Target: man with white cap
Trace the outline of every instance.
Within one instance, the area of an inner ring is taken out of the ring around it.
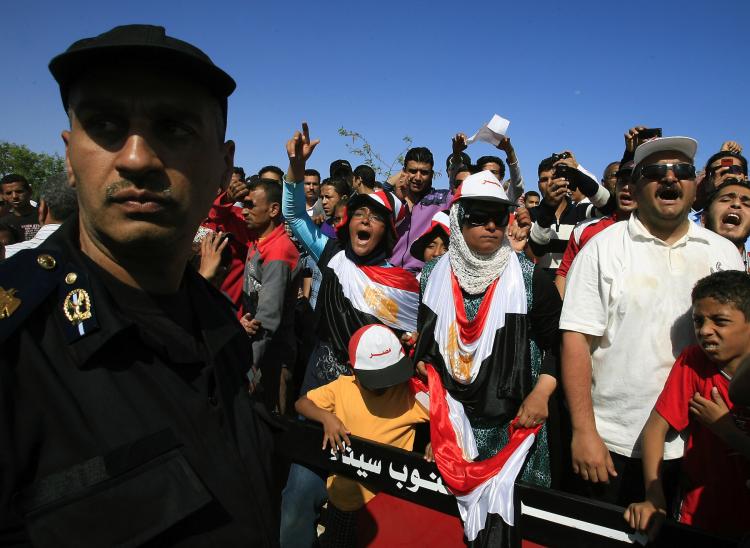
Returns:
[[[635,151],[631,185],[638,211],[626,222],[614,224],[591,240],[575,259],[569,274],[560,325],[562,331],[562,378],[572,422],[572,465],[581,493],[590,497],[624,506],[643,497],[640,433],[677,356],[694,338],[690,313],[690,293],[695,282],[714,271],[744,268],[733,244],[719,236],[690,222],[688,217],[696,192],[694,159],[698,142],[688,137],[666,137],[644,142]],[[683,455],[684,441],[676,434],[667,438],[664,455],[667,464],[663,467],[666,487],[677,460]]]

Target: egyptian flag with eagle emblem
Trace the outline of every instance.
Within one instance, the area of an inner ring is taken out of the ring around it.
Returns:
[[[489,286],[474,320],[468,322],[461,288],[452,272],[448,255],[443,256],[434,267],[426,284],[419,313],[420,332],[414,360],[427,362],[429,386],[412,388],[416,392],[425,391],[429,396],[431,439],[436,462],[444,482],[456,496],[467,539],[473,542],[484,527],[488,513],[499,514],[508,525],[513,525],[513,485],[522,468],[539,428],[517,428],[513,423],[509,428],[509,443],[494,456],[482,461],[474,461],[479,454],[468,416],[500,424],[513,420],[522,401],[533,387],[530,370],[526,315],[527,309],[526,289],[517,256],[512,254],[502,275]]]
[[[318,263],[323,277],[316,306],[316,314],[319,319],[317,335],[345,355],[351,337],[358,329],[370,324],[384,324],[399,333],[416,331],[419,294],[419,285],[414,275],[402,268],[388,265],[386,261],[391,252],[396,236],[396,227],[403,219],[406,213],[406,207],[390,192],[379,191],[372,194],[357,194],[348,202],[345,214],[337,227],[338,239],[328,241]],[[363,206],[382,216],[386,223],[386,229],[379,244],[369,255],[362,257],[353,253],[349,237],[349,225],[352,213]]]
[[[533,388],[527,330],[527,299],[523,277],[518,259],[513,253],[510,257],[504,273],[488,287],[476,316],[472,321],[467,320],[462,291],[452,271],[448,253],[437,262],[428,279],[419,311],[419,333],[414,360],[434,365],[444,386],[453,397],[463,405],[468,415],[488,419],[513,418],[524,398]]]
[[[450,250],[433,267],[424,283],[418,321],[419,336],[413,360],[427,364],[432,446],[436,462],[445,483],[456,496],[467,539],[473,542],[485,527],[488,513],[498,514],[511,526],[513,522],[513,485],[522,468],[538,429],[516,428],[512,422],[522,401],[533,387],[529,348],[528,297],[519,259],[505,241],[494,253],[480,257],[468,247],[462,235],[462,219],[470,218],[476,200],[488,202],[500,212],[511,205],[500,183],[491,172],[485,171],[468,177],[456,193],[450,212]],[[479,452],[471,424],[509,424],[509,442],[494,456],[478,461]],[[481,297],[478,310],[471,320],[467,315],[464,292]],[[499,214],[494,226],[504,226]]]

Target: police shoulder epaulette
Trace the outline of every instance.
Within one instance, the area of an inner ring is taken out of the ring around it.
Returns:
[[[30,249],[19,252],[9,259],[0,262],[0,345],[9,338],[32,312],[42,303],[59,284],[64,274],[61,254],[55,250],[45,249]]]

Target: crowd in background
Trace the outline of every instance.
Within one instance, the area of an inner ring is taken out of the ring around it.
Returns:
[[[743,518],[750,509],[747,409],[729,400],[728,384],[750,352],[750,285],[745,244],[750,232],[750,185],[741,145],[728,140],[698,169],[694,164],[697,142],[637,126],[626,132],[623,154],[614,154],[599,181],[571,151],[559,151],[538,162],[538,192],[528,189],[511,142],[504,137],[497,147],[502,155],[470,159],[464,134],[453,137],[453,152],[445,161],[450,188],[433,188],[435,160],[427,147],[409,149],[401,171],[381,182],[370,165],[352,166],[345,158],[313,169],[315,142],[305,126],[286,143],[289,167],[264,166],[251,175],[236,166],[228,185],[220,189],[194,241],[192,264],[204,278],[222,291],[253,344],[247,370],[249,388],[270,411],[317,420],[324,425],[324,446],[343,448],[350,433],[432,456],[435,446],[414,447],[414,426],[435,417],[418,406],[405,386],[413,376],[433,389],[438,382],[463,408],[476,441],[476,462],[490,459],[508,444],[508,425],[534,429],[536,436],[520,478],[619,505],[633,528],[652,531],[665,516],[727,536],[741,536],[747,528]],[[356,512],[374,496],[366,486],[293,464],[282,496],[281,545],[312,545],[320,509],[328,500],[326,543],[351,545]],[[39,184],[37,205],[27,179],[10,173],[1,179],[0,258],[38,246],[77,210],[76,194],[63,173]],[[511,528],[499,524],[486,527],[467,540],[482,544],[510,541]],[[379,363],[365,353],[393,336],[400,359]],[[372,325],[387,326],[385,334],[368,330]],[[396,375],[385,382],[371,371]],[[372,426],[385,415],[385,427]],[[389,413],[372,413],[378,404]]]

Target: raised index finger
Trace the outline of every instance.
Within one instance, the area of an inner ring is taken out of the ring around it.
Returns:
[[[302,121],[302,129],[304,140],[304,141],[309,143],[310,140],[309,135],[309,128],[307,122]]]

